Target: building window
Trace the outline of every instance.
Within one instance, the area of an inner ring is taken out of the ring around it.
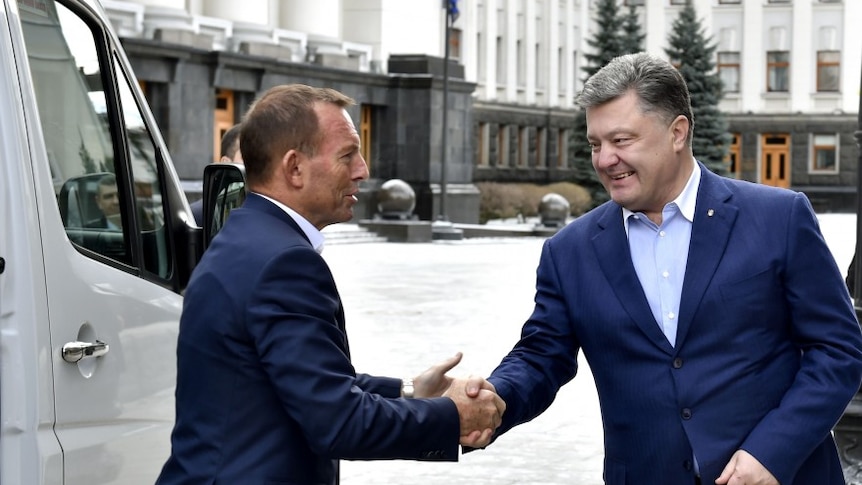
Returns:
[[[221,156],[221,140],[224,135],[236,122],[234,95],[233,91],[224,89],[217,88],[215,92],[215,98],[213,150],[213,160],[218,161]]]
[[[529,127],[525,126],[518,126],[517,149],[517,166],[521,168],[528,168],[529,148]]]
[[[482,33],[478,33],[476,39],[476,46],[477,80],[480,84],[484,84],[486,81],[486,68],[487,70],[483,41],[483,37]]]
[[[503,37],[497,35],[496,42],[496,81],[498,85],[504,85],[507,81],[507,60]]]
[[[740,52],[719,52],[717,65],[719,77],[722,82],[724,92],[730,92],[735,93],[739,92],[740,70]]]
[[[535,47],[535,62],[534,77],[535,85],[537,89],[541,90],[546,88],[545,84],[545,80],[548,74],[545,70],[543,61],[544,59],[542,52],[541,44],[536,42]]]
[[[501,124],[498,129],[497,138],[497,167],[509,167],[509,133],[508,126]]]
[[[565,64],[564,51],[563,47],[558,47],[557,50],[558,77],[558,84],[561,94],[565,91],[566,81],[566,75],[567,71],[565,68]]]
[[[789,63],[790,53],[787,51],[772,51],[767,53],[767,92],[785,92],[789,91]]]
[[[625,0],[624,3],[625,6],[642,6],[645,4],[645,0]]]
[[[462,33],[461,29],[455,28],[450,28],[449,33],[449,37],[450,59],[461,60],[462,55],[461,51],[462,37]]]
[[[673,5],[684,5],[686,4],[688,0],[670,0],[670,4]]]
[[[790,0],[768,0],[768,3],[771,4],[788,4],[793,2]]]
[[[557,156],[557,168],[566,168],[568,164],[568,130],[564,129],[559,129],[557,137],[557,150],[558,148]]]
[[[572,92],[576,93],[579,91],[578,86],[579,72],[578,51],[574,50],[572,53],[572,80],[571,78],[572,86]]]
[[[360,146],[361,154],[365,161],[369,171],[372,169],[372,137],[373,115],[373,109],[372,105],[362,104],[360,110]]]
[[[517,74],[517,85],[522,88],[526,85],[526,56],[524,50],[524,42],[520,39],[516,41],[517,60],[516,58]]]
[[[477,146],[478,150],[477,157],[477,166],[487,167],[489,164],[489,134],[490,128],[488,123],[484,122],[479,122]]]
[[[741,2],[741,0],[719,0],[719,4],[740,4]]]
[[[740,161],[741,151],[740,134],[734,133],[732,136],[732,141],[730,145],[726,160],[728,167],[729,174],[735,178],[740,179],[741,177],[741,166]]]
[[[815,172],[837,172],[837,135],[833,134],[813,134],[813,148],[812,165],[811,170]]]
[[[543,127],[537,127],[536,148],[536,166],[539,168],[544,168],[547,166],[546,157],[547,132],[547,128]]]
[[[841,53],[838,51],[819,51],[817,54],[817,92],[835,92],[839,91],[840,72],[840,59]]]

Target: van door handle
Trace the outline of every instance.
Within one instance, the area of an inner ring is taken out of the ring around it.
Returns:
[[[100,357],[108,353],[109,349],[109,345],[97,339],[95,343],[77,341],[66,343],[62,349],[62,356],[65,361],[71,363],[76,363],[86,358],[91,358]]]

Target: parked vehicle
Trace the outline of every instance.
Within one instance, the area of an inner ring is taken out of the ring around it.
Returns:
[[[0,485],[153,484],[169,452],[169,435],[173,422],[176,337],[184,287],[208,237],[195,224],[168,153],[121,46],[97,0],[0,0],[0,120],[0,354]]]

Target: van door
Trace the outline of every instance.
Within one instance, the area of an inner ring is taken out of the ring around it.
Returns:
[[[153,484],[169,452],[169,436],[174,417],[175,349],[181,302],[176,283],[176,258],[168,219],[166,187],[175,176],[152,129],[151,115],[139,103],[135,85],[102,17],[85,2],[64,0],[17,0],[24,46],[16,46],[19,72],[30,72],[29,83],[22,73],[22,89],[36,189],[38,219],[42,238],[49,319],[48,323],[51,340],[56,436],[62,450],[64,484]]]

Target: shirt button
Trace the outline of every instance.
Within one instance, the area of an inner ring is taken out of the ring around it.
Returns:
[[[688,408],[683,408],[681,413],[681,417],[685,420],[687,420],[691,419],[692,415],[692,411]]]
[[[674,319],[676,315],[675,314],[674,312],[669,312],[668,314],[668,318],[672,320]]]
[[[667,278],[669,277],[669,273],[668,271],[664,271],[663,273],[662,271],[662,277]]]
[[[680,369],[683,365],[683,359],[681,358],[675,358],[672,364],[674,369]]]
[[[664,237],[666,235],[665,231],[661,230],[663,231],[659,231],[659,235],[662,237]]]

